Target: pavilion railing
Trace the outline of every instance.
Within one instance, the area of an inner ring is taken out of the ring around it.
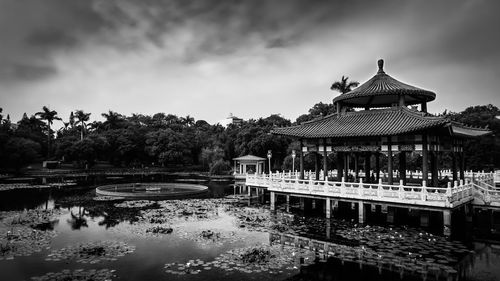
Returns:
[[[267,187],[269,191],[331,197],[336,197],[363,200],[383,201],[387,202],[442,207],[453,207],[462,203],[472,200],[473,192],[473,184],[468,181],[455,182],[453,186],[449,182],[447,187],[427,187],[423,181],[423,186],[404,186],[401,181],[399,185],[392,185],[384,184],[380,180],[378,184],[363,183],[361,179],[359,182],[331,181],[326,180],[322,181],[307,179],[290,178],[285,176],[269,175],[248,175],[246,179],[246,184],[249,185]]]
[[[464,174],[465,178],[472,181],[476,178],[482,177],[486,175],[490,175],[492,176],[490,180],[492,185],[496,182],[500,182],[500,171],[490,172],[481,171],[477,172],[471,171],[465,171]],[[297,171],[290,171],[278,171],[272,174],[275,175],[282,175],[289,178],[299,178],[301,174]],[[406,177],[410,179],[422,179],[424,174],[420,171],[406,170]],[[453,174],[451,170],[439,170],[439,178],[447,177],[452,180]],[[316,171],[306,170],[304,173],[304,179],[309,179],[316,180]],[[329,178],[336,178],[338,174],[337,169],[327,171],[327,173]],[[388,177],[387,171],[379,171],[379,177],[384,179]],[[366,174],[362,169],[358,173],[358,178],[365,178]],[[324,181],[324,171],[320,169],[319,174],[319,179]],[[399,171],[394,169],[393,174],[394,178],[399,178]],[[350,175],[355,175],[355,170],[349,170],[348,173]],[[369,175],[375,175],[375,171],[371,170]],[[428,174],[428,180],[432,177],[431,173]]]
[[[489,175],[483,175],[476,177],[473,183],[475,195],[487,205],[493,205],[500,206],[500,190],[495,185],[495,175],[491,174]]]

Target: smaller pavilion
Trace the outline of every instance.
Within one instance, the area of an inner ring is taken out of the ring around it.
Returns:
[[[234,172],[240,174],[262,174],[264,170],[265,158],[260,157],[252,155],[245,155],[247,156],[236,157],[238,158],[233,158],[234,164]]]

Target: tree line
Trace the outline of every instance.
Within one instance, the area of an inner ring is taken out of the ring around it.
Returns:
[[[43,106],[42,110],[29,116],[25,113],[19,122],[13,123],[8,115],[4,118],[0,107],[0,169],[4,171],[19,171],[28,164],[45,160],[55,160],[72,163],[75,168],[90,168],[99,161],[105,161],[117,167],[164,167],[223,173],[231,169],[231,158],[249,154],[265,157],[268,150],[272,150],[273,155],[271,164],[273,169],[290,169],[292,165],[291,150],[300,148],[298,142],[290,138],[269,134],[273,128],[297,124],[336,112],[334,104],[321,102],[314,105],[307,113],[300,116],[293,122],[278,115],[244,121],[239,124],[230,124],[226,127],[219,124],[212,125],[203,120],[196,120],[190,116],[181,117],[171,114],[159,113],[152,115],[134,114],[127,116],[111,110],[102,114],[104,121],[90,121],[91,114],[77,109],[64,119],[56,111]],[[470,125],[483,127],[488,126],[494,133],[493,137],[485,137],[467,141],[465,153],[469,169],[482,169],[489,170],[500,167],[500,119],[499,107],[491,105],[474,106],[457,113],[445,111],[442,115],[453,120]],[[347,77],[342,77],[341,81],[334,83],[331,89],[344,93],[357,86],[357,82],[349,82]],[[314,157],[307,155],[305,159],[305,169],[314,169]],[[329,167],[334,167],[335,163],[334,157],[328,158]],[[55,121],[63,123],[59,130],[53,129]]]

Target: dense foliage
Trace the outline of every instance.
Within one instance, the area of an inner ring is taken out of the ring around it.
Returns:
[[[118,167],[178,167],[189,170],[209,171],[214,174],[225,174],[231,169],[230,162],[232,158],[248,154],[265,157],[268,150],[272,150],[272,169],[292,169],[291,151],[299,149],[299,143],[290,138],[269,134],[273,128],[292,125],[291,121],[277,115],[272,115],[266,118],[253,119],[224,127],[218,124],[212,125],[202,120],[195,120],[192,116],[180,117],[170,114],[158,113],[152,116],[137,114],[126,116],[112,111],[102,114],[104,121],[90,121],[92,116],[79,109],[65,120],[61,120],[63,126],[57,131],[53,131],[53,122],[59,119],[56,112],[45,107],[42,111],[30,117],[26,113],[18,123],[12,123],[0,113],[0,169],[17,171],[31,163],[49,159],[62,161],[81,168],[91,167],[98,161],[104,161]],[[445,115],[453,120],[470,125],[483,127],[488,126],[494,132],[494,136],[484,137],[467,141],[466,154],[469,169],[485,169],[500,168],[500,120],[495,117],[500,115],[500,110],[492,105],[470,107],[459,113],[446,113]],[[336,112],[333,104],[317,103],[308,113],[297,118],[296,124]],[[316,164],[312,155],[307,155],[304,160],[306,169],[313,169]],[[329,156],[329,168],[334,166],[335,158]],[[294,165],[298,170],[298,158]]]

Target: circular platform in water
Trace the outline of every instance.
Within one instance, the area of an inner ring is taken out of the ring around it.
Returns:
[[[119,197],[127,199],[177,199],[188,198],[199,195],[205,194],[209,190],[207,186],[194,184],[172,183],[129,183],[125,184],[115,184],[100,186],[96,188],[96,194],[103,196]]]

